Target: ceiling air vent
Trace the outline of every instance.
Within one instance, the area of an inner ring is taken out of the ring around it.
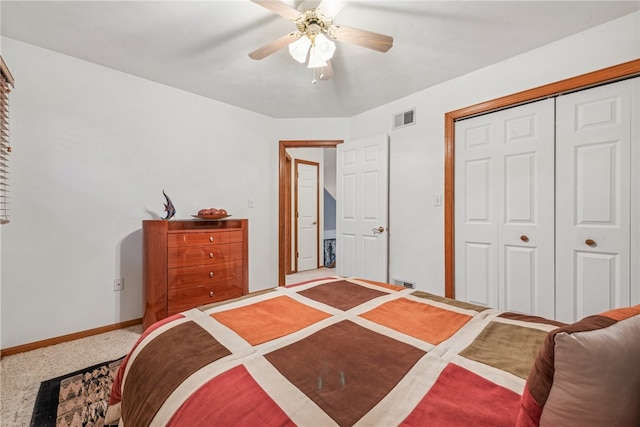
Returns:
[[[394,120],[393,129],[397,129],[406,126],[415,124],[415,107],[413,109],[394,115]]]

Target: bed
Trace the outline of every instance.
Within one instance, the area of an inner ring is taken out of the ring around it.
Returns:
[[[148,328],[124,360],[112,389],[107,421],[124,426],[353,426],[558,426],[640,426],[640,306],[615,310],[568,325],[537,317],[500,311],[387,284],[352,278],[330,277],[253,294],[229,302],[201,307],[164,319]]]

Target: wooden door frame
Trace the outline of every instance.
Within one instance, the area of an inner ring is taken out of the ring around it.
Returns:
[[[299,205],[298,204],[299,200],[298,195],[298,168],[299,164],[303,164],[316,167],[316,242],[315,246],[316,252],[316,268],[319,268],[320,256],[319,248],[320,240],[320,235],[319,231],[321,226],[319,211],[320,203],[319,204],[320,191],[319,187],[320,181],[320,163],[296,158],[294,162],[295,166],[294,168],[296,175],[294,189],[295,223],[294,229],[295,231],[295,244],[294,246],[296,255],[294,264],[295,266],[295,272],[299,272],[298,259],[299,251],[298,249],[299,245],[298,222],[299,215],[298,214]]]
[[[338,145],[344,142],[344,140],[279,140],[279,177],[278,206],[279,214],[278,237],[278,286],[285,286],[285,258],[287,249],[286,245],[291,245],[291,239],[286,240],[286,203],[286,162],[286,148],[334,148]],[[289,201],[290,199],[290,190],[289,192]]]
[[[292,170],[292,159],[290,155],[285,152],[285,162],[284,189],[285,201],[284,220],[285,234],[284,241],[290,243],[285,245],[285,253],[284,257],[285,265],[285,274],[292,274],[294,271],[292,265],[292,251],[290,242],[292,241],[291,218],[292,203],[291,202],[291,190],[292,186],[291,182]]]
[[[454,260],[455,256],[454,239],[455,218],[454,209],[454,161],[455,121],[461,119],[534,101],[575,91],[640,75],[640,59],[634,60],[538,87],[445,113],[445,146],[444,185],[445,189],[444,202],[444,224],[445,234],[444,238],[445,278],[445,297],[455,298]]]

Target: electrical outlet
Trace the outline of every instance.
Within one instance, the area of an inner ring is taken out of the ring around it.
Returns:
[[[124,288],[124,278],[120,278],[118,279],[114,279],[113,284],[113,290],[116,291],[122,291]]]

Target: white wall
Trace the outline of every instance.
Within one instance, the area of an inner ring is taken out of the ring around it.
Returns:
[[[347,118],[328,118],[316,119],[306,118],[304,119],[281,119],[277,121],[277,127],[276,136],[278,140],[347,140],[350,135],[350,124],[351,120]]]
[[[640,11],[606,24],[469,74],[353,117],[351,123],[351,137],[357,138],[386,132],[390,134],[390,277],[415,282],[418,289],[444,295],[444,206],[434,206],[434,197],[444,193],[444,114],[450,111],[635,59],[640,58]],[[391,131],[392,115],[416,106],[416,124],[395,131]],[[637,305],[639,296],[637,288],[634,292]],[[411,79],[420,76],[406,76]]]
[[[166,190],[178,210],[176,218],[188,218],[201,207],[224,207],[236,218],[249,218],[249,275],[251,291],[274,286],[277,282],[277,139],[274,119],[6,38],[3,42],[3,54],[17,80],[11,101],[12,163],[12,222],[2,228],[2,348],[9,347],[142,317],[143,297],[141,281],[141,220],[164,216],[162,189]],[[125,277],[125,291],[112,291],[113,278]],[[253,198],[255,208],[248,208],[247,198]]]
[[[328,193],[332,195],[334,199],[336,198],[337,164],[337,148],[324,148],[324,169],[325,173],[324,188]]]

